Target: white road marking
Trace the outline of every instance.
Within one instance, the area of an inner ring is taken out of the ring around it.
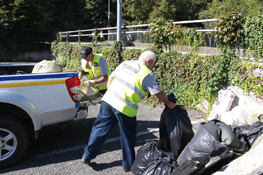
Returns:
[[[88,145],[84,144],[86,145],[81,145],[69,148],[61,149],[54,151],[49,152],[45,154],[41,154],[36,156],[37,157],[31,158],[34,159],[38,159],[47,157],[60,154],[68,152],[78,150],[83,149]],[[153,129],[149,131],[145,131],[143,132],[137,133],[137,136],[141,136],[146,135],[157,132],[159,132],[159,128],[155,128],[157,129]],[[120,140],[120,137],[116,137],[114,138],[108,139],[103,143],[110,143]],[[200,121],[202,120],[199,119],[195,121],[190,122],[193,124],[196,124],[201,122],[205,120]]]

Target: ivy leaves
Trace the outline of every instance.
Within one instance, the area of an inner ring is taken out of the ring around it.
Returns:
[[[201,46],[204,40],[202,34],[197,32],[195,28],[191,28],[183,27],[179,25],[173,25],[173,24],[172,20],[166,20],[163,18],[154,19],[150,26],[149,33],[152,41],[157,49],[162,49],[164,45],[165,46],[167,50],[171,51],[171,49],[172,45],[176,44],[179,48],[184,45],[185,46],[189,46],[188,49],[191,52],[197,51],[199,47],[200,46]]]
[[[245,35],[245,33],[243,25],[245,21],[245,19],[244,14],[240,12],[237,10],[233,10],[231,11],[223,14],[219,20],[218,21],[216,26],[217,31],[215,34],[215,38],[217,42],[220,49],[221,49],[222,53],[226,53],[228,51],[232,52],[232,50],[235,50],[236,46],[240,46],[244,41]]]
[[[247,37],[245,39],[245,43],[248,49],[248,51],[252,52],[252,56],[257,60],[261,59],[263,55],[263,16],[251,16],[253,17],[248,17],[249,20],[246,21],[245,26],[245,32]]]

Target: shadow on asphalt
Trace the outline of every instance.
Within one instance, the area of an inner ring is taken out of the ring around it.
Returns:
[[[25,169],[29,169],[54,164],[54,166],[59,163],[64,162],[76,161],[81,159],[85,146],[87,145],[92,125],[96,119],[92,118],[83,121],[69,122],[64,128],[60,125],[56,125],[48,126],[42,129],[37,140],[30,144],[30,146],[25,156],[18,162],[14,165],[8,168],[0,170],[0,174],[3,173],[10,173],[21,170]],[[153,129],[159,127],[159,121],[143,121],[137,120],[137,133]],[[106,152],[112,152],[117,150],[121,150],[121,145],[119,140],[112,142],[108,143],[104,143],[104,144],[99,154],[102,154]],[[137,136],[136,147],[144,145],[147,142],[151,140],[159,140],[155,133],[150,133],[143,136]],[[96,171],[99,171],[107,168],[121,165],[121,161],[114,161],[114,162],[98,164],[93,162],[91,167]],[[107,139],[112,138],[119,138],[119,128],[117,124],[109,134]],[[80,149],[75,147],[80,146]],[[62,150],[61,154],[59,150]],[[68,150],[64,152],[63,150]]]

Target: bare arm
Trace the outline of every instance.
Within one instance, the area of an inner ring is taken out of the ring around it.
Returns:
[[[107,88],[109,88],[109,87],[112,82],[114,78],[112,75],[110,75],[107,83]]]
[[[167,96],[166,95],[163,91],[158,92],[157,94],[155,94],[159,100],[166,104],[170,109],[171,109],[175,108],[176,104],[173,102],[168,100]]]
[[[108,74],[104,75],[100,78],[96,80],[95,79],[95,84],[97,84],[105,82],[108,80],[108,75],[106,75]]]

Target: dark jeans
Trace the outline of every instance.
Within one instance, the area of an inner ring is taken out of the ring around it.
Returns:
[[[93,125],[89,140],[88,146],[84,150],[83,158],[87,160],[94,159],[98,154],[109,133],[114,126],[118,123],[120,132],[120,139],[122,150],[122,155],[123,159],[122,162],[122,166],[126,168],[130,168],[134,161],[135,157],[135,153],[134,148],[136,140],[136,117],[129,117],[123,114],[104,101],[102,101],[101,104],[99,113]]]

